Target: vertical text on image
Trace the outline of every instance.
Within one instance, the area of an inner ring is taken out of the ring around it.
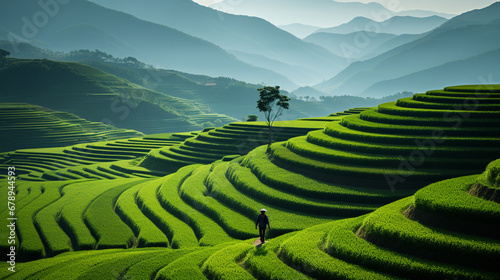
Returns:
[[[16,203],[15,205],[16,197],[16,167],[12,166],[8,168],[7,176],[8,174],[7,181],[8,186],[7,189],[7,209],[8,207],[7,227],[9,232],[8,237],[7,244],[11,245],[8,250],[7,256],[9,267],[8,265],[8,270],[15,273],[16,257],[16,220],[17,222],[16,213]]]

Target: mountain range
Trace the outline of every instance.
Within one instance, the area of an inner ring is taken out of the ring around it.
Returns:
[[[315,89],[332,94],[340,95],[349,94],[375,97],[387,95],[400,91],[418,91],[420,87],[414,86],[420,82],[424,86],[423,80],[440,80],[440,75],[436,75],[435,68],[445,64],[470,58],[480,56],[482,61],[486,63],[485,69],[493,65],[492,82],[500,82],[500,77],[498,67],[500,58],[494,51],[500,47],[500,1],[484,9],[471,11],[450,20],[419,39],[402,45],[373,58],[363,61],[355,62],[333,78],[316,86]],[[454,78],[438,83],[437,88],[442,87],[447,84],[462,84],[468,81],[478,83],[478,76],[470,72],[463,72],[472,75],[466,80],[461,75],[462,69],[447,67],[450,73],[443,74]],[[409,75],[418,73],[419,80],[412,85],[406,84],[396,84],[393,80]],[[392,87],[390,91],[379,87],[372,88],[373,85],[381,83],[385,81],[392,81]]]
[[[310,35],[316,31],[321,28],[316,26],[308,25],[297,23],[293,23],[295,24],[283,25],[277,26],[280,28],[292,34],[297,37],[302,39]]]
[[[21,41],[55,51],[67,52],[78,49],[98,50],[119,57],[134,57],[157,68],[170,69],[191,75],[222,77],[227,81],[234,79],[247,82],[257,87],[264,84],[277,85],[288,91],[301,87],[301,92],[330,95],[351,95],[381,97],[405,91],[419,91],[419,87],[397,82],[399,78],[415,75],[424,80],[439,79],[433,69],[445,66],[451,77],[459,77],[459,69],[449,68],[450,63],[462,61],[484,61],[486,68],[499,62],[495,52],[500,46],[500,1],[482,10],[471,11],[449,20],[426,11],[415,11],[421,18],[414,17],[411,11],[399,14],[391,12],[378,4],[345,3],[328,0],[312,0],[308,2],[293,0],[222,1],[218,5],[233,5],[233,11],[249,9],[261,13],[274,12],[274,23],[284,16],[294,19],[290,29],[313,29],[324,25],[306,21],[315,13],[315,21],[327,20],[326,14],[349,18],[349,23],[328,30],[346,34],[318,32],[302,40],[265,20],[247,15],[235,15],[211,9],[188,0],[147,0],[140,2],[129,0],[74,0],[70,2],[25,0],[26,1],[0,0],[0,40],[10,40],[14,58]],[[143,86],[148,86],[139,80],[134,80],[139,73],[121,76]],[[92,65],[121,75],[124,71],[101,65]],[[380,85],[390,81],[391,90],[379,89]],[[381,30],[371,30],[366,26],[381,25]],[[443,85],[462,82],[458,78]],[[162,72],[167,78],[172,72]],[[429,31],[421,34],[407,34]]]
[[[9,0],[0,0],[0,27],[0,39],[20,41],[28,41],[35,45],[54,50],[66,52],[77,49],[98,49],[117,56],[133,56],[149,64],[191,73],[230,77],[257,83],[263,82],[273,84],[281,84],[286,88],[292,88],[296,85],[285,77],[273,71],[257,67],[241,61],[218,46],[205,40],[187,34],[167,26],[146,21],[125,13],[106,8],[85,0],[74,0],[63,5],[48,8],[53,17],[48,14],[40,5],[44,1],[28,0],[23,1]]]
[[[199,121],[200,116],[208,117],[209,110],[198,105],[195,101],[174,97],[151,90],[89,66],[72,62],[60,62],[43,59],[24,59],[10,58],[0,64],[0,90],[2,103],[20,103],[29,102],[56,110],[69,112],[93,122],[100,122],[113,125],[118,127],[132,129],[149,134],[169,132],[200,130],[204,121]],[[211,121],[220,120],[221,124],[236,120],[224,115],[213,115]],[[29,83],[25,78],[29,76]]]
[[[313,43],[326,48],[331,52],[337,55],[352,59],[358,60],[368,56],[375,56],[380,53],[375,51],[381,47],[385,43],[398,37],[397,35],[392,34],[368,32],[364,31],[360,31],[347,34],[337,34],[321,32],[322,33],[315,33],[303,39],[306,41]],[[415,36],[409,36],[408,40],[412,41]]]
[[[233,15],[217,11],[207,7],[199,5],[189,0],[171,0],[167,1],[153,0],[136,1],[132,0],[90,0],[106,7],[127,13],[147,21],[171,27],[190,35],[210,42],[226,50],[240,60],[249,64],[274,71],[286,77],[299,85],[315,84],[336,74],[347,66],[346,61],[342,58],[332,54],[323,48],[311,43],[305,42],[262,19],[254,17]]]
[[[365,90],[363,95],[369,94],[371,96],[383,96],[391,92],[397,92],[404,88],[408,88],[416,92],[425,92],[427,86],[434,88],[440,88],[444,84],[493,84],[500,83],[500,70],[498,66],[500,62],[500,48],[486,53],[461,60],[454,61],[397,78],[391,80],[387,80],[375,83]]]
[[[447,18],[437,16],[423,17],[401,16],[395,16],[382,22],[381,23],[365,17],[357,17],[347,23],[335,27],[318,29],[314,32],[318,33],[322,33],[347,34],[362,31],[380,33],[397,34],[395,35],[408,34],[421,34],[432,30],[449,20]]]
[[[220,11],[234,14],[255,16],[263,18],[276,25],[286,25],[298,23],[326,28],[346,23],[359,16],[368,18],[379,22],[384,21],[395,15],[421,17],[426,17],[434,15],[450,18],[454,15],[440,13],[429,11],[415,10],[403,11],[399,13],[388,9],[378,3],[342,2],[330,0],[310,0],[306,1],[300,0],[224,0],[209,6]]]

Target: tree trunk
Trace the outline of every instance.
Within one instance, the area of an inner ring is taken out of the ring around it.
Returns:
[[[272,127],[269,123],[268,125],[269,133],[268,145],[268,149],[269,149],[272,143],[273,134]]]

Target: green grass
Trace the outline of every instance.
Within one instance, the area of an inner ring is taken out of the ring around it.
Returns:
[[[401,135],[424,136],[432,135],[437,131],[441,131],[448,136],[469,137],[498,137],[499,135],[498,129],[494,127],[462,127],[458,124],[463,121],[461,118],[450,120],[453,126],[449,127],[448,124],[446,127],[437,125],[430,126],[416,125],[411,126],[403,125],[386,124],[378,122],[365,121],[357,116],[348,116],[341,121],[341,125],[342,125],[350,129],[366,132],[371,132]],[[458,129],[454,126],[461,127]]]
[[[326,239],[327,249],[330,255],[336,258],[344,260],[353,263],[361,264],[366,267],[401,277],[415,279],[481,279],[481,272],[463,268],[459,266],[454,266],[410,256],[385,249],[375,245],[357,236],[355,232],[361,225],[364,217],[354,219],[349,219],[333,223],[329,233]]]
[[[255,278],[260,279],[280,280],[295,279],[313,279],[286,265],[282,261],[276,254],[282,242],[296,234],[297,233],[290,233],[267,241],[263,246],[256,247],[249,251],[244,261],[244,266]]]
[[[152,251],[138,251],[130,250],[126,253],[118,254],[112,258],[109,258],[102,262],[96,265],[90,267],[78,275],[78,278],[83,279],[109,280],[118,279],[127,272],[130,267],[136,264],[138,259],[148,261],[155,257],[158,250]],[[50,275],[47,277],[62,277],[57,274]],[[85,264],[87,262],[82,262]],[[81,264],[78,264],[79,267]]]
[[[435,103],[456,104],[464,104],[472,106],[483,104],[499,104],[500,98],[495,98],[491,96],[485,97],[480,95],[474,96],[466,96],[460,97],[452,96],[446,95],[448,96],[442,96],[444,95],[439,96],[427,94],[417,94],[413,96],[414,100],[418,101]]]
[[[19,211],[36,199],[41,195],[45,188],[44,188],[43,184],[31,184],[25,183],[21,181],[17,183],[17,185],[16,189],[18,192],[16,195],[16,199],[17,201],[16,206],[16,210]],[[4,211],[8,211],[8,209],[4,209]]]
[[[300,209],[300,212],[335,217],[344,217],[361,215],[372,211],[376,209],[376,205],[366,205],[354,203],[347,203],[337,202],[333,205],[330,200],[325,200],[309,198],[305,198],[277,190],[267,186],[259,181],[248,168],[242,167],[236,162],[229,165],[227,175],[231,180],[236,188],[250,197],[257,197],[264,202],[275,205],[285,209]]]
[[[60,199],[49,205],[39,210],[34,217],[33,221],[45,246],[47,256],[53,256],[65,252],[73,250],[72,242],[70,238],[67,234],[61,227],[59,223],[60,215],[62,208],[71,202],[65,198],[64,199]],[[60,197],[60,187],[55,196],[56,199]],[[71,188],[69,181],[61,187],[66,187]],[[77,182],[72,182],[73,184],[77,184]]]
[[[16,264],[16,270],[15,274],[6,270],[2,270],[0,277],[11,279],[25,279],[34,278],[43,279],[44,275],[41,274],[49,274],[54,271],[61,270],[67,272],[75,272],[74,277],[78,276],[78,272],[73,269],[67,267],[71,264],[77,263],[82,260],[91,259],[97,257],[107,256],[109,259],[109,255],[113,256],[119,250],[107,250],[103,251],[93,251],[73,252],[69,254],[63,254],[57,257],[37,260],[30,262]],[[53,277],[48,279],[54,279]]]
[[[187,162],[191,164],[209,164],[215,161],[220,158],[220,155],[213,154],[193,153],[184,152],[179,149],[175,149],[175,146],[168,149],[164,149],[160,150],[160,154],[173,159],[177,161],[183,162]]]
[[[96,251],[103,253],[95,254],[82,254],[80,258],[55,265],[37,274],[35,278],[42,279],[74,279],[91,272],[93,269],[98,268],[108,269],[107,273],[104,272],[100,274],[95,272],[93,272],[91,277],[99,277],[97,278],[85,278],[88,279],[116,279],[120,272],[120,265],[127,264],[127,258],[129,266],[132,260],[133,261],[145,255],[144,253],[130,251],[119,254],[115,251],[109,251]],[[123,261],[121,264],[110,264],[117,260]]]
[[[87,226],[83,218],[85,213],[89,206],[94,200],[107,191],[121,186],[130,182],[126,179],[119,179],[121,180],[105,181],[98,181],[73,184],[66,187],[62,190],[63,197],[55,203],[60,204],[60,220],[59,222],[61,226],[71,239],[75,250],[83,250],[94,249],[98,243]]]
[[[160,201],[157,196],[159,189],[164,186],[176,189],[185,179],[193,171],[193,167],[187,167],[178,171],[178,172],[163,179],[153,181],[149,184],[141,188],[137,196],[137,203],[143,214],[155,224],[168,237],[172,248],[182,248],[198,246],[198,240],[193,229],[186,224],[183,220],[179,219],[172,213],[163,208]]]
[[[199,244],[203,246],[216,245],[225,242],[231,241],[232,239],[219,225],[200,211],[201,205],[198,205],[194,207],[184,201],[181,197],[180,191],[184,182],[189,178],[184,176],[185,179],[178,185],[167,185],[165,184],[161,186],[158,192],[158,199],[164,208],[192,227],[196,235],[199,240]]]
[[[212,197],[205,185],[205,181],[210,172],[213,167],[209,165],[198,168],[191,176],[184,181],[179,190],[180,197],[201,212],[204,213],[216,222],[228,234],[233,238],[242,239],[250,238],[255,236],[255,231],[252,230],[254,221],[237,212],[221,203],[217,200],[217,196]]]
[[[268,142],[268,132],[264,122],[245,122],[243,123],[232,123],[220,128],[208,130],[200,133],[194,138],[188,139],[183,143],[177,146],[164,148],[152,151],[144,159],[140,164],[141,166],[156,170],[162,170],[174,168],[178,168],[192,164],[208,164],[221,159],[225,156],[238,154],[242,155],[246,154],[255,148]],[[301,121],[282,121],[276,122],[274,130],[275,141],[284,141],[294,137],[304,135],[313,130],[321,129],[329,122],[321,120],[311,121]]]
[[[464,103],[453,104],[447,103],[441,103],[423,102],[416,100],[412,98],[404,98],[397,101],[397,105],[401,107],[415,108],[426,109],[447,110],[454,111],[466,111],[468,106],[464,105]],[[480,104],[474,107],[475,111],[497,111],[500,109],[500,105],[496,104]]]
[[[483,127],[485,128],[495,126],[495,119],[487,118],[490,116],[483,114],[482,118],[478,118],[477,115],[468,115],[466,110],[463,114],[468,117],[465,118],[461,117],[460,114],[454,113],[445,113],[440,116],[432,117],[428,115],[422,116],[402,116],[382,113],[378,110],[368,110],[360,114],[360,119],[371,122],[383,124],[414,126],[431,126],[454,127],[458,126],[466,128],[473,127]]]
[[[500,112],[496,111],[482,111],[476,110],[472,111],[468,110],[453,110],[453,111],[442,109],[435,109],[413,108],[409,107],[399,106],[401,102],[392,103],[387,103],[381,104],[377,107],[377,111],[380,113],[393,115],[398,116],[407,116],[424,117],[439,118],[443,118],[447,116],[462,115],[477,118],[486,118],[491,117],[498,118]]]
[[[320,248],[319,245],[331,227],[330,223],[315,226],[300,232],[283,242],[280,247],[279,257],[288,265],[311,277],[318,279],[394,279],[394,278],[360,266],[353,264],[331,257]]]
[[[137,131],[120,129],[100,123],[90,122],[77,116],[72,114],[54,111],[35,105],[15,103],[0,103],[0,120],[7,120],[1,122],[0,131],[2,131],[16,137],[16,141],[7,140],[0,149],[0,152],[4,152],[16,150],[22,148],[38,148],[64,146],[85,142],[108,141],[112,140],[142,136],[143,134]]]
[[[201,268],[203,264],[209,257],[223,248],[227,246],[226,244],[205,248],[192,253],[186,255],[172,262],[168,265],[159,271],[154,280],[164,280],[169,279],[174,280],[178,280],[187,279],[185,280],[207,279],[202,272]]]
[[[313,215],[303,212],[298,209],[291,210],[267,203],[259,198],[247,196],[236,189],[232,183],[231,179],[226,177],[228,166],[229,163],[223,163],[216,167],[207,179],[207,186],[212,197],[216,197],[218,201],[226,205],[236,211],[253,220],[258,214],[258,209],[266,208],[272,214],[269,218],[272,225],[272,230],[268,233],[270,237],[274,237],[286,233],[329,221],[332,217],[320,215]],[[256,235],[259,233],[255,229]],[[255,226],[252,222],[252,228]]]
[[[424,211],[447,217],[454,217],[459,216],[461,220],[476,221],[480,221],[495,224],[500,223],[500,208],[498,204],[492,201],[486,201],[478,197],[472,196],[468,193],[469,190],[477,180],[478,175],[456,178],[436,183],[418,191],[415,195],[415,206]]]
[[[132,277],[143,279],[462,279],[499,279],[500,244],[497,236],[500,208],[494,197],[499,188],[497,160],[484,169],[487,163],[500,157],[498,121],[497,98],[483,91],[479,97],[484,104],[473,110],[454,103],[474,100],[473,93],[466,87],[417,95],[414,99],[384,104],[369,110],[360,109],[334,114],[324,118],[281,123],[276,129],[278,143],[249,150],[267,141],[263,123],[237,123],[193,133],[161,135],[48,149],[25,150],[0,154],[0,165],[19,164],[21,175],[18,188],[19,240],[24,251],[33,250],[31,258],[55,257],[19,264],[19,274],[6,278],[59,279],[125,279]],[[254,222],[260,208],[267,208],[271,226],[265,244],[255,246],[249,245],[258,237]],[[455,130],[446,119],[446,111],[465,118]],[[401,181],[391,188],[385,179],[399,173]],[[206,121],[213,116],[196,115],[196,119]],[[30,125],[36,118],[31,116],[21,121]],[[480,173],[482,174],[439,181],[447,178]],[[416,163],[417,154],[425,155],[421,163]],[[71,127],[62,127],[66,134],[71,134]],[[50,138],[63,137],[62,133],[53,133]],[[106,248],[129,248],[116,250],[94,250]],[[47,120],[45,124],[58,125],[55,121]],[[20,132],[24,126],[10,127]],[[400,165],[412,161],[413,167]],[[0,192],[5,193],[6,187],[0,185]],[[0,271],[0,279],[9,275]],[[80,178],[88,178],[84,181],[71,181]]]
[[[303,174],[309,176],[334,183],[337,182],[346,183],[350,181],[360,186],[375,188],[388,188],[386,176],[396,176],[399,178],[411,178],[407,180],[405,188],[414,188],[410,179],[416,184],[422,184],[422,182],[429,182],[441,180],[450,177],[456,176],[473,172],[473,170],[457,170],[449,168],[447,169],[419,169],[413,170],[409,168],[405,169],[395,166],[392,168],[387,168],[375,166],[364,166],[360,164],[356,165],[352,164],[330,163],[319,161],[313,158],[304,157],[294,153],[284,147],[282,143],[277,143],[272,146],[272,154],[274,163],[283,168],[288,168]],[[362,178],[361,180],[351,179],[353,178]]]
[[[145,215],[141,211],[136,202],[137,196],[140,190],[148,185],[157,183],[153,181],[149,181],[144,183],[136,185],[124,191],[117,199],[115,211],[120,217],[133,231],[137,239],[137,243],[139,247],[169,247],[169,241],[165,234]]]
[[[68,147],[20,150],[3,154],[5,155],[0,160],[0,166],[15,165],[21,173],[29,173],[20,177],[28,181],[41,180],[71,180],[83,178],[110,179],[133,177],[139,177],[156,176],[158,173],[135,166],[126,165],[125,163],[114,162],[126,159],[134,159],[147,155],[151,150],[180,143],[186,139],[187,135],[162,134],[153,137],[133,138],[122,140],[110,141],[87,144],[80,144]]]
[[[480,178],[478,178],[479,183],[484,184],[488,187],[494,189],[499,189],[500,187],[500,160],[497,160],[489,164],[486,170]]]
[[[492,94],[499,93],[500,89],[500,85],[496,84],[480,84],[478,85],[468,85],[454,86],[450,86],[445,88],[444,91],[449,92],[461,92],[478,94],[479,93],[485,93],[489,95]]]
[[[403,159],[407,161],[412,161],[411,152],[405,156],[401,155],[402,149],[396,149],[393,145],[392,147],[400,153],[399,155],[385,155],[381,153],[377,154],[364,153],[360,151],[354,151],[357,150],[353,147],[352,151],[346,150],[339,148],[335,149],[331,147],[326,147],[314,144],[308,142],[308,138],[304,137],[297,137],[286,142],[286,148],[293,152],[302,156],[317,159],[317,160],[332,163],[343,163],[347,165],[353,165],[374,166],[388,168],[397,168]],[[448,158],[431,157],[426,159],[419,167],[422,168],[437,168],[441,167],[445,164],[456,169],[467,169],[469,165],[479,165],[484,161],[480,159],[463,159],[457,156],[452,163]]]
[[[143,180],[129,180],[127,183],[107,191],[95,199],[88,207],[84,215],[84,220],[93,234],[97,239],[97,249],[126,248],[132,247],[135,239],[134,234],[130,228],[125,224],[115,212],[115,204],[117,199],[124,191],[137,184],[143,182]]]
[[[210,279],[232,279],[236,280],[255,279],[253,276],[238,264],[254,246],[246,243],[241,243],[229,246],[211,255],[204,263],[203,267],[201,268],[205,275]]]
[[[18,242],[21,241],[19,248],[20,260],[32,260],[47,256],[42,239],[33,221],[39,210],[54,202],[60,198],[60,189],[64,187],[67,183],[55,182],[50,182],[42,184],[38,183],[43,193],[24,207],[16,212],[16,219],[17,217],[16,225]],[[2,242],[2,243],[2,249],[8,246]]]
[[[404,193],[396,194],[388,190],[383,190],[355,187],[344,185],[329,184],[279,167],[273,164],[265,153],[265,147],[260,147],[251,152],[242,162],[242,166],[250,168],[254,174],[258,177],[261,182],[276,189],[291,192],[304,197],[320,198],[343,202],[352,201],[356,201],[370,203],[379,203],[383,204],[408,195],[410,195],[414,192],[410,191]]]
[[[158,271],[177,259],[182,257],[187,254],[191,253],[195,248],[189,248],[191,249],[167,250],[162,250],[149,259],[137,261],[131,266],[128,268],[123,276],[123,279],[154,279]]]
[[[458,234],[451,232],[427,227],[406,218],[401,212],[414,202],[414,198],[410,197],[380,208],[368,216],[363,222],[362,228],[371,239],[390,244],[395,244],[408,250],[428,254],[434,252],[434,257],[441,261],[462,264],[468,263],[470,265],[491,268],[494,264],[500,260],[500,244],[492,240]]]
[[[331,146],[336,148],[338,139],[342,140],[348,144],[341,146],[344,148],[358,149],[362,152],[366,150],[374,154],[381,148],[383,153],[387,153],[391,151],[400,152],[405,152],[417,149],[422,150],[431,150],[437,153],[445,152],[450,150],[455,152],[461,149],[465,152],[472,151],[480,153],[490,151],[495,151],[495,147],[499,144],[498,138],[492,137],[485,138],[463,137],[449,137],[440,132],[432,133],[427,136],[418,137],[412,136],[384,134],[378,133],[362,132],[349,129],[338,124],[333,124],[326,127],[323,134],[318,131],[312,132],[308,134],[308,141],[327,147]],[[478,141],[482,144],[480,146],[476,145]]]

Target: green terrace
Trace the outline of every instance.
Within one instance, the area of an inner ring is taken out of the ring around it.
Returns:
[[[499,279],[500,273],[497,263],[500,259],[500,241],[497,234],[500,220],[500,205],[489,198],[476,196],[475,191],[479,186],[498,189],[499,181],[500,160],[491,163],[482,174],[455,178],[435,183],[423,188],[414,195],[394,202],[362,216],[319,224],[305,229],[277,236],[258,246],[251,245],[256,237],[241,241],[233,239],[220,230],[224,220],[224,206],[211,201],[212,197],[198,194],[196,185],[180,194],[194,200],[205,199],[208,203],[195,206],[179,203],[179,198],[172,189],[182,189],[185,184],[196,184],[202,177],[228,163],[219,164],[215,168],[201,166],[185,167],[179,172],[160,180],[116,181],[106,186],[85,186],[88,182],[73,183],[64,195],[72,196],[81,188],[88,188],[88,194],[70,210],[63,207],[68,201],[63,198],[47,207],[35,216],[36,228],[22,230],[24,236],[35,233],[37,229],[43,233],[42,238],[52,237],[38,244],[63,253],[54,257],[18,264],[16,275],[4,269],[0,272],[1,279],[99,279],[103,275],[110,279],[136,278],[167,279]],[[61,219],[71,219],[64,230],[46,232],[45,228],[54,223],[58,210],[62,208]],[[144,242],[164,247],[124,249],[135,243],[134,234]],[[117,205],[119,215],[125,215],[121,222],[112,210],[110,202],[121,192]],[[70,244],[104,249],[71,252]],[[44,252],[36,248],[36,241],[22,247],[27,252]],[[234,214],[225,214],[233,221],[232,226],[236,233],[240,222]],[[37,199],[25,193],[22,200],[41,201],[46,192]],[[141,212],[134,201],[134,196],[147,205]],[[211,209],[216,209],[220,216],[209,220]],[[274,219],[281,215],[278,208],[269,212]],[[199,247],[193,246],[200,237],[207,246]],[[36,213],[29,203],[21,211]],[[126,222],[131,227],[120,230],[120,235],[110,231],[124,227]],[[163,226],[170,229],[168,237],[161,235]],[[168,240],[177,240],[176,247],[168,248]],[[164,223],[153,223],[147,217],[164,220]],[[47,188],[54,189],[62,187],[52,182]],[[208,213],[197,218],[197,210]],[[65,232],[79,235],[68,238]],[[84,203],[91,204],[85,211]],[[45,196],[46,204],[51,200]],[[89,228],[84,227],[87,219]]]
[[[15,165],[24,180],[55,180],[88,179],[110,179],[136,177],[162,176],[176,171],[180,168],[192,164],[208,164],[225,157],[231,159],[238,155],[247,153],[254,148],[267,142],[267,129],[264,122],[248,122],[244,123],[232,123],[220,128],[208,128],[201,132],[160,134],[103,142],[85,143],[59,148],[24,149],[0,154],[0,166],[10,166]],[[322,129],[327,122],[339,121],[347,115],[356,114],[365,109],[351,109],[314,121],[281,121],[276,123],[274,134],[277,141],[283,141],[296,136],[304,135],[313,130]]]
[[[5,103],[0,103],[0,131],[3,136],[0,152],[4,152],[16,150],[22,148],[39,148],[67,146],[80,143],[115,140],[144,136],[140,132],[124,129],[120,129],[97,122],[90,122],[69,113],[50,110],[39,106],[27,104]]]
[[[220,128],[208,128],[194,137],[187,140],[181,144],[168,147],[150,152],[140,164],[140,166],[159,171],[177,169],[192,164],[208,164],[225,157],[229,160],[238,155],[244,155],[259,146],[266,144],[268,141],[268,130],[265,122],[242,122],[238,123],[231,123]],[[344,112],[333,114],[324,118],[301,119],[294,121],[277,121],[273,128],[273,141],[285,141],[291,138],[304,135],[311,131],[323,129],[328,123],[341,121],[345,116],[358,114],[369,108],[353,108]]]
[[[166,134],[48,149],[20,150],[0,155],[3,166],[19,165],[22,173],[17,182],[17,236],[20,246],[18,270],[15,275],[1,270],[0,279],[98,279],[102,274],[111,279],[140,278],[167,279],[499,279],[500,243],[498,236],[500,217],[498,194],[500,185],[500,133],[498,108],[500,85],[452,87],[417,95],[412,99],[383,104],[376,108],[359,108],[325,117],[277,123],[274,131],[275,143],[268,147],[265,122],[232,123],[220,128],[208,128],[199,133]],[[268,233],[269,242],[255,246],[257,232],[254,228],[257,211],[262,208],[268,209],[272,228]],[[8,248],[7,240],[0,240],[0,249]],[[1,186],[0,193],[4,200],[7,186]],[[3,209],[0,218],[5,220],[8,213]]]
[[[0,122],[13,132],[28,129],[40,129],[32,132],[34,137],[21,138],[29,141],[24,145],[7,147],[0,151],[9,151],[20,148],[41,147],[45,143],[52,143],[53,147],[80,143],[119,139],[115,137],[105,137],[107,132],[101,132],[101,136],[85,135],[84,131],[89,130],[89,125],[82,125],[83,129],[78,130],[78,122],[60,125],[55,118],[60,117],[66,120],[67,116],[56,113],[53,118],[40,114],[24,112],[20,110],[29,110],[40,111],[36,107],[20,109],[21,104],[7,105],[14,103],[29,101],[43,106],[73,113],[80,117],[90,120],[104,120],[118,126],[149,134],[169,132],[181,132],[199,130],[207,126],[222,125],[238,120],[226,115],[213,113],[210,107],[195,101],[172,96],[152,90],[87,65],[71,62],[64,62],[41,59],[28,59],[6,58],[0,66],[0,89],[4,94],[1,102],[10,102],[0,106]],[[87,140],[69,142],[66,133],[71,130]],[[122,133],[122,138],[130,138],[138,135]],[[33,77],[28,84],[25,80],[26,76]],[[39,143],[39,146],[29,146],[32,142]],[[9,120],[9,124],[3,123],[2,119]],[[49,135],[45,136],[45,130]]]
[[[16,166],[17,172],[23,180],[62,180],[87,178],[94,179],[109,179],[135,176],[130,173],[152,173],[148,170],[146,171],[129,163],[137,158],[147,155],[151,150],[178,144],[195,135],[197,133],[194,132],[190,133],[180,133],[160,134],[110,141],[81,144],[59,148],[24,149],[0,154],[0,166]],[[124,166],[137,169],[137,171],[130,172]]]

